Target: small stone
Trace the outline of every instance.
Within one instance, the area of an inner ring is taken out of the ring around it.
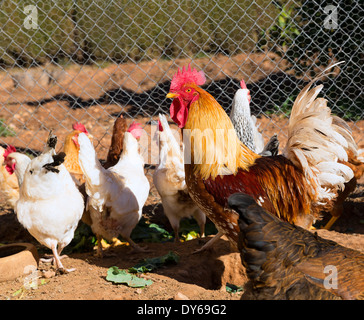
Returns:
[[[47,279],[54,277],[56,274],[56,272],[52,270],[47,270],[49,271],[44,271],[42,272],[42,276]]]
[[[187,296],[180,292],[178,292],[173,298],[173,300],[190,300]]]

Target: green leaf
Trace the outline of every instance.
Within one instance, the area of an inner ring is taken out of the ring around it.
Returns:
[[[188,233],[185,237],[185,241],[187,241],[198,238],[199,236],[199,235],[196,231],[192,231]]]
[[[16,134],[14,130],[13,130],[5,124],[5,121],[2,117],[0,120],[0,136],[3,137],[11,137],[16,136]]]
[[[23,288],[21,288],[19,289],[12,294],[13,297],[14,295],[14,297],[18,295],[23,292]]]
[[[166,254],[166,255],[158,257],[153,258],[143,259],[141,262],[134,266],[128,269],[129,272],[134,273],[141,273],[150,272],[164,265],[172,263],[176,264],[179,260],[179,256],[175,253],[171,251]]]
[[[243,287],[234,285],[235,284],[226,283],[226,291],[229,293],[235,293],[243,291]]]
[[[148,242],[153,242],[151,243],[166,241],[170,240],[173,237],[170,233],[160,226],[156,224],[152,223],[149,224],[142,218],[132,232],[131,237],[135,242],[141,242],[139,241]]]
[[[128,285],[129,287],[138,288],[147,286],[151,285],[154,281],[141,278],[134,275],[129,274],[126,270],[122,270],[115,266],[109,268],[107,273],[106,280],[115,283]]]

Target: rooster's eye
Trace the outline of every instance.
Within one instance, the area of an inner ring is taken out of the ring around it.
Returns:
[[[191,89],[186,89],[186,93],[187,93],[191,92]]]

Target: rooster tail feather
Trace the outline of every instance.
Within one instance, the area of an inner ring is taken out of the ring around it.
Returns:
[[[318,201],[327,200],[335,196],[336,192],[343,187],[345,183],[352,179],[354,172],[337,161],[348,161],[348,153],[350,150],[357,155],[357,148],[352,136],[351,131],[347,124],[341,119],[332,115],[326,99],[317,97],[324,85],[321,85],[311,88],[315,81],[327,74],[327,70],[339,64],[337,63],[323,71],[319,76],[314,79],[300,92],[295,101],[292,110],[288,128],[288,141],[283,153],[286,157],[303,170],[307,178],[313,182],[313,187],[316,191],[318,195]]]

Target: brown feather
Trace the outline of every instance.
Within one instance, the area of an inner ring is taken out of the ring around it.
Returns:
[[[287,159],[282,156],[275,157],[262,157],[256,160],[255,164],[251,166],[249,171],[241,170],[235,175],[231,175],[219,176],[214,179],[210,178],[205,180],[193,173],[193,165],[189,164],[185,164],[185,170],[186,182],[190,194],[193,199],[204,211],[210,220],[213,221],[219,230],[224,232],[233,243],[237,243],[239,230],[236,218],[227,207],[227,201],[229,196],[237,192],[244,192],[254,197],[260,204],[264,208],[281,219],[301,226],[307,228],[311,226],[314,221],[320,217],[320,207],[314,206],[315,196],[310,186],[303,173],[298,169]]]
[[[125,118],[121,115],[114,122],[113,130],[110,147],[108,153],[106,161],[103,166],[106,169],[110,167],[115,165],[118,161],[123,150],[123,145],[124,135],[127,130],[127,123]]]
[[[66,155],[64,164],[69,173],[77,180],[78,180],[80,184],[84,183],[84,180],[83,173],[79,164],[78,159],[79,147],[74,143],[73,138],[81,133],[81,131],[75,130],[74,130],[68,134],[65,139],[63,151]]]
[[[332,241],[321,238],[307,230],[281,221],[267,212],[256,204],[252,198],[243,194],[236,194],[229,198],[229,206],[239,213],[239,225],[240,229],[238,245],[243,265],[247,268],[247,272],[250,282],[242,298],[251,299],[313,299],[317,300],[330,299],[364,299],[364,255],[359,252],[339,245]],[[330,283],[334,287],[328,288],[329,272],[324,270],[325,266],[337,274],[337,283]]]

